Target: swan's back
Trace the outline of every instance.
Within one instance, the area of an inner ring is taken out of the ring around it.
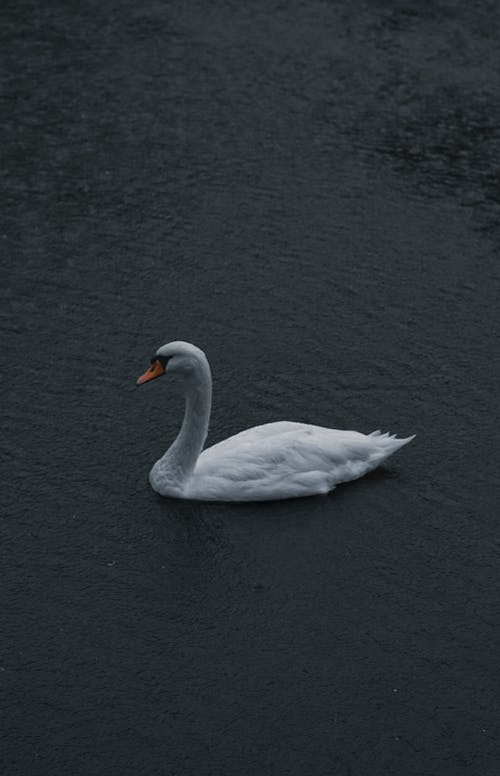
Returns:
[[[198,460],[193,474],[186,487],[186,497],[219,500],[256,500],[279,499],[325,493],[333,489],[337,484],[358,478],[377,466],[386,458],[413,438],[401,439],[377,432],[367,436],[358,432],[331,429],[301,423],[282,421],[247,429],[203,451]]]

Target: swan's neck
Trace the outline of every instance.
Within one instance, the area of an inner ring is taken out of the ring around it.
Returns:
[[[162,471],[163,477],[174,480],[177,486],[185,484],[193,472],[198,458],[203,448],[208,431],[211,407],[212,383],[210,369],[207,361],[199,363],[196,372],[185,381],[185,410],[183,422],[177,438],[158,463]]]

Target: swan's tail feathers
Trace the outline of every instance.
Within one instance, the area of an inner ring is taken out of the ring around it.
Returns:
[[[392,435],[388,433],[382,433],[379,431],[375,431],[368,435],[368,436],[372,438],[377,447],[377,451],[374,458],[378,458],[380,462],[391,455],[399,449],[410,442],[415,438],[415,434],[405,438],[397,438],[396,435]]]

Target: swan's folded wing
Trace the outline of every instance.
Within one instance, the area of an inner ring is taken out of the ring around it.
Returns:
[[[357,432],[341,431],[303,424],[284,421],[251,428],[227,439],[203,451],[197,463],[195,472],[196,476],[213,476],[241,480],[253,480],[279,476],[285,477],[292,473],[312,471],[330,471],[339,466],[344,466],[352,459],[367,460],[373,448],[373,442],[369,442],[368,438]]]
[[[340,483],[356,479],[377,466],[385,458],[410,439],[398,440],[386,435],[367,436],[354,431],[343,431],[296,423],[283,422],[249,429],[207,449],[201,454],[186,489],[186,497],[210,500],[263,500],[326,493]]]

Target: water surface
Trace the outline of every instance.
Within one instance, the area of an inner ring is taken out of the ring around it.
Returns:
[[[0,679],[5,688],[2,769],[5,774],[267,776],[284,774],[494,776],[499,763],[498,642],[499,530],[498,526],[499,238],[500,102],[496,4],[438,3],[405,8],[397,3],[169,3],[51,3],[8,2],[2,11],[3,285],[4,436],[3,644]],[[382,470],[329,496],[272,504],[220,506],[159,499],[148,487],[147,470],[177,432],[183,407],[179,386],[162,380],[136,390],[135,382],[155,348],[172,339],[187,339],[206,350],[215,378],[210,444],[253,424],[288,419],[368,432],[377,428],[418,437]]]

